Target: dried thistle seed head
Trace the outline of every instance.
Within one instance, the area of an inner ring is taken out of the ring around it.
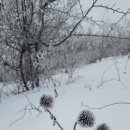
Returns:
[[[81,127],[93,127],[95,123],[95,117],[93,113],[91,111],[87,110],[85,110],[81,111],[81,113],[79,115],[77,122]]]
[[[104,123],[100,125],[99,125],[96,130],[109,130],[111,129],[107,126],[108,125]]]
[[[42,96],[40,100],[40,105],[44,107],[44,108],[48,108],[48,109],[53,107],[54,103],[54,101],[53,97],[49,96],[51,95],[44,95],[46,94],[42,95]]]

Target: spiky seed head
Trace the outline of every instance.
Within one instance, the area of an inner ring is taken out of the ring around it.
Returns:
[[[87,110],[84,110],[80,112],[77,122],[81,127],[93,127],[95,123],[95,117],[93,113],[91,111]]]
[[[51,95],[45,95],[45,94],[41,96],[40,103],[41,106],[48,109],[52,108],[54,104],[54,101],[53,97],[49,96]]]
[[[108,124],[102,123],[104,124],[100,124],[97,128],[96,130],[110,130],[110,128],[106,125]]]

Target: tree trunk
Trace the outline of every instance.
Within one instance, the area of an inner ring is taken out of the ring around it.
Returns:
[[[25,51],[23,49],[20,55],[20,62],[19,60],[20,66],[19,64],[21,77],[25,90],[28,91],[29,89],[27,85],[27,82],[25,78],[23,67],[23,56]]]
[[[35,86],[38,87],[39,87],[39,76],[38,65],[36,68],[36,73],[35,82]],[[38,52],[39,48],[38,50],[38,43],[36,43],[35,46],[35,52]],[[36,61],[39,65],[39,61],[37,55],[36,57]]]
[[[31,84],[32,89],[34,89],[35,85],[34,87],[34,75],[32,62],[30,54],[29,53],[30,66],[30,72]]]

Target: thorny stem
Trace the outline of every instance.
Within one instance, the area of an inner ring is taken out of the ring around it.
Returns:
[[[77,122],[75,122],[74,127],[74,129],[72,130],[76,130]]]
[[[55,124],[56,123],[61,130],[64,130],[57,120],[56,119],[54,115],[52,114],[50,110],[46,109],[44,110],[49,113],[51,116],[51,117],[54,121],[54,126]]]

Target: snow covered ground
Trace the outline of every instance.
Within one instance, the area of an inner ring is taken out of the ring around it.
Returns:
[[[82,105],[87,105],[94,108],[102,107],[108,104],[120,102],[130,102],[130,61],[127,61],[127,57],[118,57],[114,58],[109,58],[105,59],[101,62],[89,65],[84,66],[80,68],[75,71],[74,76],[75,81],[70,84],[66,84],[67,79],[67,75],[64,74],[62,78],[61,85],[57,89],[59,96],[55,100],[54,108],[50,110],[56,117],[58,121],[65,130],[72,130],[75,122],[81,110],[85,110],[90,108]],[[22,117],[25,111],[22,111],[28,103],[28,99],[24,96],[26,95],[33,104],[38,107],[40,98],[42,94],[49,94],[54,97],[53,85],[52,87],[51,83],[48,87],[44,86],[39,90],[35,90],[18,95],[12,96],[11,95],[5,99],[2,100],[2,104],[0,104],[0,130],[60,130],[58,126],[53,126],[53,122],[50,118],[49,113],[45,112],[43,108],[39,108],[44,112],[40,113],[33,110],[31,112],[27,111],[24,117],[20,120],[11,125],[12,122]],[[111,130],[130,130],[130,105],[125,105],[118,104],[106,107],[102,109],[90,109],[94,114],[96,119],[96,122],[94,128],[87,128],[94,130],[100,123],[105,123],[109,126]],[[61,73],[55,76],[56,79],[60,79]],[[82,127],[78,126],[76,130],[82,130]],[[126,67],[126,62],[128,63]]]

